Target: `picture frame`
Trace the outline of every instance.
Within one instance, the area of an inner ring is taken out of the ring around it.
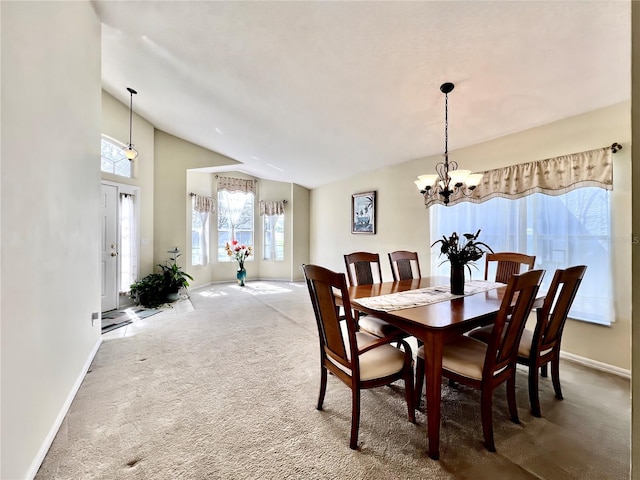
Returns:
[[[352,195],[351,216],[351,234],[376,234],[376,191],[370,191],[368,192],[357,193]]]

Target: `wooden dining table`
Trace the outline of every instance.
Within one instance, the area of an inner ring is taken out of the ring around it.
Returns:
[[[452,339],[476,327],[492,323],[499,309],[506,285],[479,293],[449,299],[426,305],[387,311],[372,309],[358,303],[358,298],[374,297],[423,288],[449,285],[449,277],[426,277],[418,279],[378,283],[379,284],[353,286],[348,289],[352,309],[378,317],[414,336],[424,344],[428,454],[431,459],[439,459],[439,441],[441,413],[441,393],[443,346]]]

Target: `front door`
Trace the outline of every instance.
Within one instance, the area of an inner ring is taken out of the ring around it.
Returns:
[[[101,291],[101,310],[104,312],[118,308],[118,284],[117,280],[118,262],[118,245],[117,241],[118,237],[117,229],[118,187],[111,185],[101,184],[101,209],[101,276],[102,280]]]

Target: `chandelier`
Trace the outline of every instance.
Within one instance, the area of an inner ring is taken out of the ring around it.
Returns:
[[[132,100],[133,94],[138,94],[135,90],[129,87],[126,87],[130,94],[130,107],[129,130],[129,143],[123,148],[125,155],[130,161],[135,159],[138,155],[137,151],[132,143]]]
[[[448,95],[454,88],[454,84],[448,82],[441,85],[440,89],[445,95],[445,139],[444,162],[439,162],[435,168],[436,174],[428,174],[418,176],[418,180],[414,182],[426,199],[436,196],[441,196],[445,205],[449,203],[450,196],[460,193],[465,196],[471,196],[482,178],[482,174],[477,173],[472,174],[470,170],[459,170],[457,162],[448,160]]]

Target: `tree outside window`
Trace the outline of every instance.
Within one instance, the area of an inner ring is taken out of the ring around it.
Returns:
[[[232,257],[228,256],[225,249],[226,243],[235,240],[242,244],[250,246],[254,246],[254,193],[232,192],[226,190],[218,191],[218,261],[232,261]],[[252,260],[251,256],[248,260]]]

